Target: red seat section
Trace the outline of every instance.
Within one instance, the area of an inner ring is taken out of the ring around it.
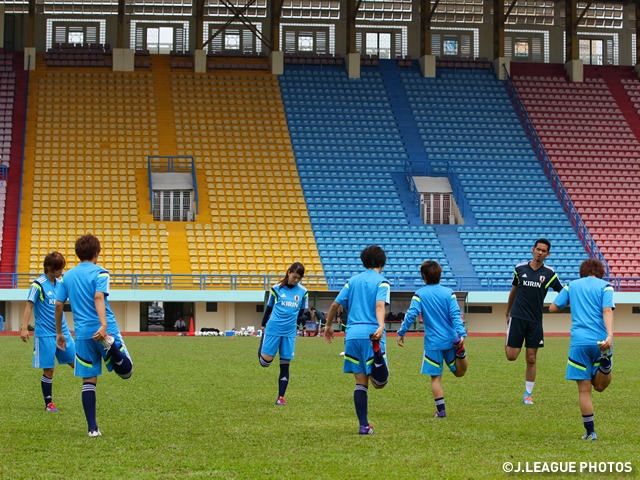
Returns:
[[[632,75],[630,68],[585,66],[585,82],[572,84],[565,75],[561,65],[512,65],[512,77],[521,98],[552,162],[578,211],[609,263],[612,277],[640,277],[640,250],[637,243],[640,238],[640,143],[637,138],[640,131],[640,80]]]

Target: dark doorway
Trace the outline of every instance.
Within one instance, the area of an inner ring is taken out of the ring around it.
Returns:
[[[175,331],[174,328],[175,323],[180,316],[183,320],[186,326],[186,330],[189,331],[190,321],[193,317],[195,323],[194,312],[194,302],[163,302],[164,310],[164,331]]]

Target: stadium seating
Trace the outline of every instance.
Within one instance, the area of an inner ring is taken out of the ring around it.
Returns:
[[[460,226],[458,230],[475,270],[486,286],[489,277],[502,277],[502,285],[508,287],[513,266],[519,262],[530,259],[533,242],[537,237],[546,236],[552,243],[552,255],[547,262],[556,269],[563,281],[576,278],[580,261],[586,254],[553,192],[530,146],[503,85],[489,72],[441,70],[437,78],[423,78],[416,72],[401,73],[402,81],[417,123],[432,172],[444,174],[448,165],[453,168],[463,188],[477,222],[477,226]]]
[[[514,83],[551,160],[580,215],[610,265],[612,277],[630,277],[640,274],[637,249],[639,180],[640,164],[640,144],[603,78],[586,78],[584,83],[568,83],[564,77],[514,75]],[[623,82],[629,87],[630,98],[634,96],[636,84],[640,87],[637,79]]]
[[[260,273],[281,274],[292,261],[300,261],[305,265],[307,275],[322,275],[323,271],[303,196],[289,136],[277,79],[265,74],[239,74],[206,76],[194,74],[173,74],[171,78],[178,155],[194,155],[206,192],[200,206],[210,217],[210,228],[203,228],[204,242],[189,241],[192,273]]]
[[[73,244],[77,236],[88,231],[94,232],[104,239],[102,257],[105,267],[117,272],[140,273],[169,273],[169,267],[156,256],[152,262],[149,257],[166,246],[160,237],[150,235],[140,222],[138,196],[147,156],[159,153],[152,78],[145,75],[127,76],[112,74],[93,74],[37,71],[32,74],[32,92],[28,115],[32,138],[26,150],[23,198],[33,199],[22,203],[22,232],[20,246],[19,271],[40,272],[43,255],[52,250],[62,251],[70,266],[76,262]],[[141,267],[148,262],[149,268]],[[125,264],[132,266],[127,271]]]
[[[13,71],[13,58],[11,54],[0,53],[0,172],[5,179],[10,161],[10,153],[12,137],[12,119],[14,104],[15,80],[15,74]],[[4,223],[6,196],[6,180],[0,178],[0,259],[2,256],[2,243],[4,231]]]
[[[438,260],[443,266],[443,283],[451,281],[451,271],[432,227],[424,225],[409,225],[391,175],[404,172],[406,153],[393,116],[382,78],[378,71],[365,71],[359,80],[350,80],[341,68],[307,68],[291,66],[280,79],[281,90],[306,201],[325,272],[343,279],[362,270],[359,255],[363,247],[376,243],[387,250],[388,259],[385,272],[392,282],[401,283],[393,276],[415,276],[415,285],[420,285],[419,266],[426,258]]]

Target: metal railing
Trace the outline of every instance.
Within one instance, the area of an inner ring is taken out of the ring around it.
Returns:
[[[464,216],[468,206],[468,202],[461,183],[456,172],[450,162],[442,162],[438,161],[438,165],[443,165],[444,168],[432,168],[431,161],[427,159],[423,161],[414,161],[411,163],[405,162],[405,174],[408,179],[411,178],[410,184],[415,188],[415,184],[412,177],[413,174],[424,176],[441,177],[447,177],[452,189],[452,194],[461,215]],[[419,193],[418,195],[418,206],[419,204]],[[414,191],[412,187],[412,192]],[[417,192],[417,187],[415,191]]]
[[[16,248],[15,252],[14,269],[16,272],[18,268],[19,248],[20,242],[22,203],[23,184],[25,164],[25,156],[27,132],[27,115],[29,95],[30,73],[31,55],[29,55],[27,63],[27,75],[25,88],[26,88],[24,112],[23,129],[22,151],[21,158],[20,186],[19,189],[19,206],[17,214]]]
[[[218,274],[134,274],[110,273],[110,289],[115,290],[171,290],[182,291],[205,290],[254,290],[265,291],[282,279],[282,275]],[[457,291],[506,291],[510,289],[512,277],[451,277],[441,279],[442,284]],[[306,275],[301,282],[308,290],[328,291],[340,291],[351,275]],[[384,275],[389,281],[393,291],[408,291],[413,292],[425,285],[423,281],[417,274],[412,276]],[[15,289],[27,289],[38,275],[31,273],[0,273],[0,282]]]
[[[181,173],[190,173],[192,178],[192,182],[194,193],[195,213],[199,214],[199,200],[195,164],[193,156],[148,156],[148,181],[150,200],[150,213],[153,213],[153,195],[152,172],[159,172],[168,173],[172,172]]]
[[[599,260],[604,264],[606,272],[606,277],[610,277],[610,269],[608,263],[596,243],[580,216],[556,171],[540,139],[521,99],[505,66],[503,65],[505,77],[504,83],[508,93],[511,98],[525,132],[531,143],[535,153],[547,177],[582,244],[589,256]]]

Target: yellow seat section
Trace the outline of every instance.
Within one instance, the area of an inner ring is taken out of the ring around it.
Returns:
[[[69,268],[77,264],[73,245],[77,237],[90,231],[102,239],[101,265],[113,272],[115,285],[130,288],[132,278],[116,275],[138,273],[150,276],[140,283],[140,288],[158,288],[166,274],[201,274],[208,275],[239,274],[254,275],[271,274],[280,276],[294,260],[305,264],[308,275],[324,276],[313,235],[307,235],[311,227],[285,117],[277,76],[256,72],[172,73],[165,58],[152,59],[153,72],[137,73],[41,70],[33,71],[30,87],[18,271],[37,271],[45,253],[56,249],[65,255]],[[198,213],[194,222],[170,222],[153,216],[149,199],[147,161],[149,155],[193,155],[198,189]],[[247,288],[256,288],[257,283],[246,279]],[[189,280],[183,288],[200,288]],[[219,282],[221,288],[228,288],[227,280]],[[327,288],[324,279],[317,288]]]

